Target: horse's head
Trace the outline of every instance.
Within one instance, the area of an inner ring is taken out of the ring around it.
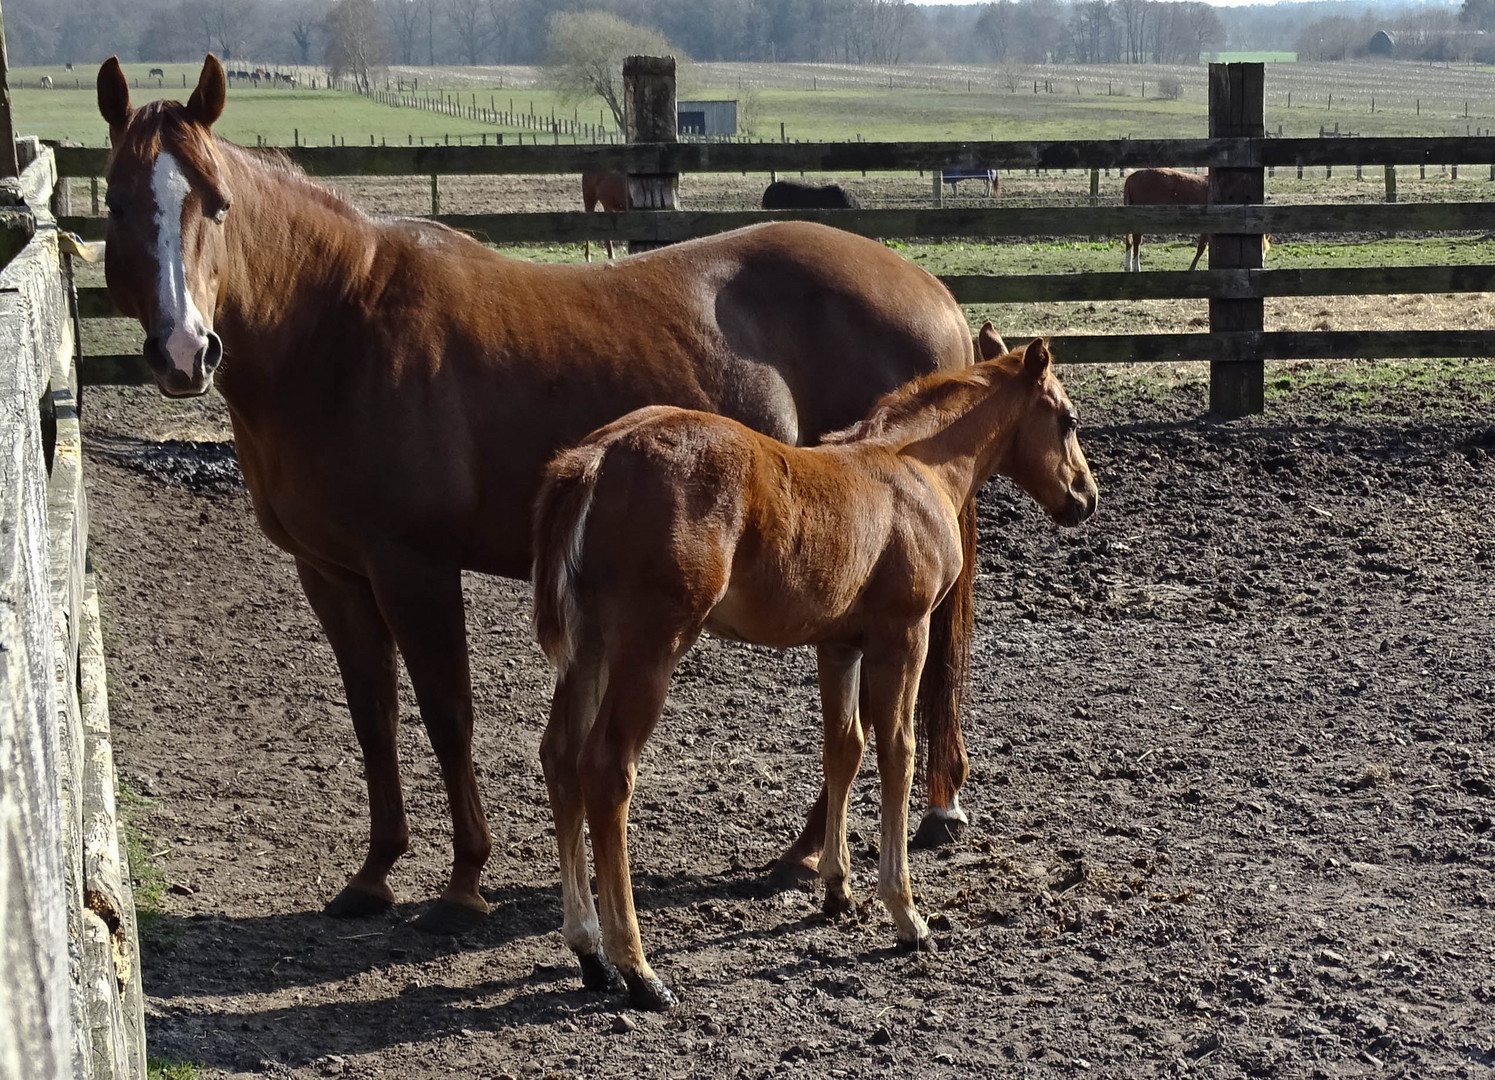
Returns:
[[[1003,342],[988,322],[976,339],[983,360],[1004,359],[1004,368],[1014,368],[1023,394],[1011,434],[1010,450],[1001,468],[1061,525],[1077,526],[1095,512],[1099,492],[1078,441],[1078,416],[1054,370],[1046,340],[1036,339],[1019,352],[1004,353]]]
[[[122,312],[139,319],[147,334],[143,354],[161,391],[172,398],[204,394],[224,351],[213,326],[226,251],[223,226],[232,200],[210,129],[225,108],[226,82],[222,65],[210,54],[187,104],[158,100],[136,108],[131,107],[128,84],[116,57],[103,63],[97,79],[98,108],[109,125],[113,151],[108,173],[106,275],[110,296]]]

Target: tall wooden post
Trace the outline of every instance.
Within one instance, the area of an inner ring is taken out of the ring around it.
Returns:
[[[625,59],[623,69],[625,136],[628,143],[674,143],[678,141],[676,86],[676,61],[674,57],[631,56]],[[630,172],[627,181],[630,210],[673,210],[677,209],[678,173],[637,174]],[[629,241],[630,254],[665,246],[652,241]]]
[[[8,61],[5,47],[3,13],[0,11],[0,178],[19,177],[20,169],[15,144],[15,135],[10,94],[8,84]]]
[[[1264,63],[1211,63],[1209,70],[1209,137],[1264,137]],[[1259,355],[1211,363],[1210,410],[1231,417],[1261,412],[1264,408],[1264,364]],[[1259,165],[1248,167],[1212,167],[1209,180],[1210,204],[1259,204],[1264,202],[1264,169]],[[1215,234],[1210,238],[1210,269],[1258,269],[1262,267],[1262,235],[1258,234]],[[1263,327],[1263,300],[1258,297],[1249,299],[1213,299],[1209,301],[1211,331],[1261,331]]]

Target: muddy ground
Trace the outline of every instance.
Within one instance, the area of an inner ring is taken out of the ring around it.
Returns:
[[[1457,376],[1433,392],[1393,389],[1351,415],[1338,406],[1354,380],[1281,374],[1266,416],[1228,423],[1208,418],[1198,375],[1161,383],[1091,368],[1067,373],[1102,496],[1099,514],[1080,531],[1063,534],[1003,480],[982,494],[977,656],[968,719],[971,830],[950,850],[913,856],[914,888],[941,944],[934,957],[894,952],[892,924],[875,898],[876,786],[869,762],[853,797],[855,920],[827,923],[812,892],[769,893],[760,870],[793,836],[819,782],[812,657],[705,641],[684,663],[641,772],[631,840],[645,948],[682,1000],[671,1015],[631,1013],[619,999],[584,993],[561,937],[556,864],[537,750],[551,678],[528,634],[524,586],[474,577],[467,586],[482,789],[496,846],[484,880],[494,914],[464,940],[425,938],[407,925],[446,880],[450,837],[440,776],[406,688],[401,746],[415,842],[392,879],[402,903],[387,917],[340,923],[318,913],[361,859],[367,812],[360,763],[333,658],[299,592],[291,561],[260,536],[233,464],[221,407],[165,403],[148,390],[92,389],[84,400],[93,555],[102,580],[116,757],[122,778],[141,796],[133,817],[168,888],[144,940],[150,1052],[219,1076],[477,1077],[1410,1076],[1488,1076],[1495,1065],[1495,676],[1490,661],[1495,531],[1488,500],[1495,426]]]

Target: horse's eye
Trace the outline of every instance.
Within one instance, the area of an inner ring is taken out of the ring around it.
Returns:
[[[209,210],[209,215],[215,223],[222,224],[226,218],[231,204],[227,199],[210,208],[204,207]]]
[[[1079,420],[1077,414],[1070,412],[1063,417],[1062,424],[1063,431],[1067,434],[1075,433],[1078,429],[1079,425]]]

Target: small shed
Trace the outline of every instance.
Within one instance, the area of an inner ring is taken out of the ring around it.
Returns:
[[[1396,52],[1395,38],[1388,32],[1384,30],[1378,30],[1370,40],[1367,46],[1367,53],[1372,56],[1385,57],[1394,57]]]
[[[735,136],[737,132],[737,100],[708,100],[686,101],[677,101],[678,130],[681,135],[712,136]]]

